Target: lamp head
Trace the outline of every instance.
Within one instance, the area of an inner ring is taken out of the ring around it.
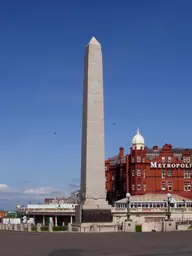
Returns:
[[[130,193],[126,193],[126,198],[129,199],[130,199],[131,196]]]
[[[168,200],[169,199],[172,197],[170,193],[168,193],[167,196]]]

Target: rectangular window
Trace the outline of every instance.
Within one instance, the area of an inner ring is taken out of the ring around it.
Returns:
[[[166,190],[166,182],[162,182],[161,188],[163,189],[161,190]]]
[[[115,179],[115,176],[112,176],[112,181],[116,180]]]
[[[143,158],[142,162],[143,160],[143,164],[145,162],[145,158]]]
[[[141,184],[138,184],[137,187],[138,190],[141,190]]]
[[[107,170],[107,166],[105,166],[105,170]]]
[[[191,174],[189,170],[184,170],[184,179],[188,179],[191,178]]]
[[[135,190],[135,186],[136,185],[132,184],[132,190]]]
[[[132,170],[132,176],[135,176],[135,170]]]
[[[172,159],[169,155],[168,159],[168,163],[171,163]]]
[[[146,184],[143,184],[143,190],[146,191]]]
[[[184,182],[184,191],[191,191],[191,182]]]
[[[169,181],[168,184],[168,191],[172,191],[172,181]]]
[[[140,163],[141,161],[141,157],[139,156],[137,156],[137,162]]]
[[[162,157],[162,163],[165,163],[165,157]]]
[[[107,182],[108,178],[107,180],[107,176],[105,176],[105,182]]]
[[[141,176],[141,170],[139,169],[137,169],[137,176]]]
[[[134,163],[134,157],[132,157],[132,163]]]
[[[170,177],[172,176],[172,170],[167,170],[167,174],[169,178]]]
[[[166,178],[166,173],[163,169],[161,172],[161,174],[162,178]]]
[[[183,162],[186,163],[190,163],[191,161],[190,157],[183,157]]]
[[[143,178],[147,177],[146,176],[146,172],[144,168],[143,173]]]

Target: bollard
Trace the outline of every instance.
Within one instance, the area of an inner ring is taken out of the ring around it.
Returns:
[[[31,232],[32,230],[31,224],[28,224],[28,232]]]
[[[93,232],[97,232],[97,224],[93,224]]]
[[[41,224],[39,222],[37,225],[37,232],[41,232]]]
[[[13,224],[10,224],[9,229],[9,230],[13,231]]]
[[[72,223],[68,223],[68,232],[72,232]]]
[[[53,232],[53,228],[51,222],[49,225],[49,232]]]
[[[24,230],[24,225],[22,224],[20,224],[20,231],[23,232]]]
[[[13,229],[14,231],[18,231],[18,225],[16,224],[14,224]]]
[[[5,230],[8,230],[9,226],[8,228],[8,224],[5,224]]]

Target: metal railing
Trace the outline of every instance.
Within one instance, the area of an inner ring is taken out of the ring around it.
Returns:
[[[61,212],[74,213],[75,211],[75,209],[70,209],[54,208],[55,209],[51,208],[20,208],[15,210],[18,212],[27,212],[25,213],[30,212]]]
[[[159,208],[146,208],[142,207],[144,208],[130,208],[130,211],[134,213],[135,212],[167,212],[168,210],[168,208],[167,207]],[[171,208],[171,212],[192,212],[192,208],[191,207],[189,208]],[[125,208],[119,208],[117,207],[112,210],[114,212],[125,212],[128,210]]]

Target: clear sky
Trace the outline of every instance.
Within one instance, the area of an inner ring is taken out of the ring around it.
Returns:
[[[129,152],[132,138],[139,127],[148,147],[155,145],[161,146],[165,143],[169,143],[176,147],[192,147],[191,127],[192,123],[191,115],[192,105],[192,32],[192,1],[188,0],[123,0],[118,1],[52,0],[5,0],[0,2],[0,159],[0,208],[13,207],[18,202],[36,201],[52,194],[64,194],[78,187],[80,172],[82,100],[83,86],[83,63],[85,46],[93,35],[102,43],[104,67],[105,119],[105,146],[106,158],[117,154],[120,146],[125,147],[125,151]]]

